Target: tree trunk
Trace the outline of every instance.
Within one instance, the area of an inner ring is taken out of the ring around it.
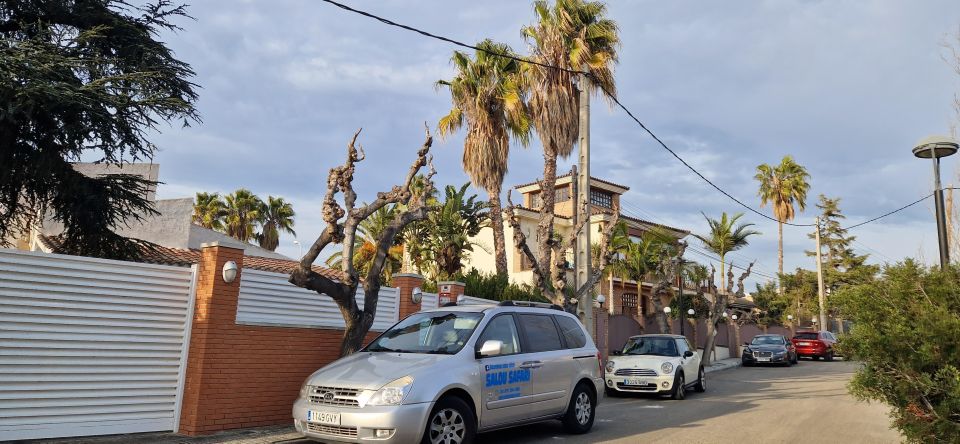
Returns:
[[[733,323],[734,331],[734,340],[730,348],[731,357],[735,357],[737,358],[741,357],[740,350],[741,338],[740,325],[736,322]]]
[[[504,230],[504,225],[500,195],[500,191],[499,187],[495,190],[488,191],[489,197],[491,227],[493,231],[495,258],[496,273],[501,276],[506,276],[508,272],[507,267],[507,260],[505,247]]]
[[[652,297],[655,313],[654,314],[661,334],[670,334],[672,333],[666,313],[663,312],[663,306],[660,294],[654,294]]]
[[[783,285],[782,276],[784,272],[783,267],[783,223],[778,221],[778,281],[779,294],[782,295],[784,294],[784,290]]]
[[[551,267],[553,263],[551,259],[555,204],[555,196],[557,157],[556,150],[548,144],[544,144],[544,176],[540,186],[540,194],[541,200],[540,217],[537,228],[537,247],[538,263],[534,266],[540,266],[542,276],[551,276]],[[553,302],[564,306],[565,298],[563,294],[553,294]],[[549,285],[553,285],[552,281]]]
[[[702,365],[706,367],[710,365],[712,357],[711,353],[713,349],[715,342],[716,323],[712,321],[708,321],[706,328],[706,339],[704,349],[701,358]]]

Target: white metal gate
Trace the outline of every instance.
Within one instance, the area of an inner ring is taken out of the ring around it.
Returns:
[[[179,419],[179,408],[195,289],[195,268],[164,266],[0,249],[0,440],[41,438],[175,430]]]

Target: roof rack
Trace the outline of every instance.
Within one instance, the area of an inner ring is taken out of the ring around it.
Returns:
[[[557,310],[564,311],[562,307],[558,305],[549,303],[545,303],[529,301],[518,301],[506,300],[501,302],[497,305],[502,306],[511,306],[528,307],[545,308]]]

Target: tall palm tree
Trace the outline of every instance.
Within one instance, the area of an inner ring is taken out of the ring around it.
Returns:
[[[810,176],[804,167],[794,161],[792,157],[788,155],[783,157],[779,165],[773,166],[762,164],[757,167],[757,173],[754,178],[760,182],[758,194],[761,199],[761,206],[772,204],[774,215],[778,222],[778,274],[783,276],[783,224],[792,220],[795,216],[794,203],[798,206],[801,211],[805,210],[806,198],[810,186],[808,182]]]
[[[225,219],[226,234],[244,242],[248,242],[254,238],[256,225],[262,219],[265,212],[265,206],[261,199],[245,188],[241,188],[225,196],[227,213]]]
[[[453,106],[449,113],[440,119],[438,131],[442,138],[461,128],[466,120],[467,132],[465,137],[462,164],[474,184],[486,190],[489,196],[491,226],[493,232],[497,274],[506,275],[507,265],[501,199],[502,184],[508,168],[509,140],[511,135],[525,146],[529,143],[530,123],[526,109],[522,75],[523,65],[514,60],[478,50],[473,58],[463,52],[455,51],[451,59],[456,69],[456,74],[452,80],[439,80],[436,86],[449,88]],[[501,54],[514,54],[509,46],[487,39],[477,44],[480,49]]]
[[[260,246],[274,252],[279,245],[279,236],[281,231],[295,236],[296,232],[293,230],[295,213],[290,203],[286,201],[281,197],[268,196],[268,199],[263,209],[260,222],[262,226],[261,233],[257,234],[257,239]]]
[[[220,231],[224,231],[224,221],[226,214],[226,205],[221,197],[218,193],[197,192],[193,209],[193,222],[206,228]]]
[[[537,22],[523,28],[523,34],[531,46],[531,59],[542,64],[574,70],[587,70],[591,77],[591,93],[601,91],[605,94],[614,95],[616,91],[612,66],[618,61],[619,33],[615,22],[606,18],[606,6],[602,2],[578,0],[557,0],[552,6],[545,0],[534,1]],[[556,181],[556,166],[558,156],[566,157],[570,155],[578,138],[579,102],[578,77],[568,71],[533,65],[528,70],[528,83],[531,90],[529,107],[534,126],[544,147],[544,168],[543,183],[552,188]],[[540,265],[550,263],[550,235],[553,231],[553,214],[555,206],[554,192],[543,192],[540,222],[537,229],[537,245]]]
[[[749,243],[748,238],[753,235],[761,234],[759,232],[748,228],[754,225],[753,223],[742,223],[738,225],[737,222],[744,214],[738,213],[729,218],[727,213],[723,212],[719,220],[704,216],[710,228],[709,235],[694,235],[700,240],[708,250],[718,255],[720,259],[720,281],[724,283],[726,279],[725,268],[725,257],[727,253],[741,249]],[[720,285],[724,290],[726,285]]]

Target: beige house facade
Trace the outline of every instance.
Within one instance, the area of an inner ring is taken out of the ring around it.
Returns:
[[[604,307],[612,314],[628,314],[640,320],[642,315],[651,313],[650,295],[653,283],[641,282],[639,286],[633,281],[624,281],[615,277],[603,279],[599,292],[609,301]],[[620,208],[620,197],[629,191],[629,187],[591,176],[590,184],[591,216],[589,224],[592,242],[597,243],[601,238],[601,231],[607,222],[612,219],[614,208]],[[515,186],[514,190],[520,193],[520,199],[513,199],[519,208],[515,210],[531,251],[538,255],[535,237],[541,203],[542,190],[539,181]],[[568,237],[573,229],[573,217],[575,211],[572,174],[557,177],[554,191],[556,199],[554,229],[561,236]],[[464,261],[464,270],[473,268],[483,273],[496,273],[493,232],[492,228],[486,227],[472,240],[478,245]],[[504,233],[507,252],[507,265],[510,281],[517,284],[531,284],[534,278],[531,266],[521,252],[513,245],[513,228],[505,222]],[[657,229],[679,241],[690,235],[688,230],[663,225],[632,217],[621,212],[620,219],[626,223],[629,236],[637,239],[650,230]],[[572,251],[567,251],[568,261],[572,267],[573,257]]]

